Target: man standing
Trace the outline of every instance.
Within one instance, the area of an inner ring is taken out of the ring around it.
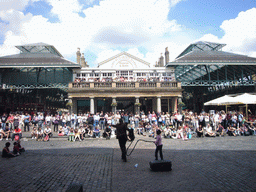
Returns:
[[[123,121],[121,118],[119,121],[119,124],[115,125],[111,125],[114,127],[116,127],[116,131],[118,142],[119,140],[119,145],[122,152],[122,160],[125,162],[127,162],[126,155],[126,147],[127,137],[127,133],[126,131],[128,130],[127,126]]]
[[[30,121],[30,117],[27,112],[26,114],[25,112],[24,121],[24,132],[26,132],[26,127],[28,132],[30,131],[29,125]]]

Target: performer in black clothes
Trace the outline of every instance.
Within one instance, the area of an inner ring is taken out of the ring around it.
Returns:
[[[121,119],[120,118],[119,123],[120,124],[114,125],[111,126],[116,127],[116,130],[117,138],[119,141],[120,148],[122,152],[122,160],[125,162],[127,162],[126,153],[126,147],[127,137],[127,133],[128,127],[127,129],[127,124],[123,123],[123,120]]]

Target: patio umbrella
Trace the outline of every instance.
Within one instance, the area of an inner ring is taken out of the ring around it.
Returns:
[[[215,99],[214,99],[203,104],[207,106],[208,105],[225,105],[226,107],[226,113],[227,111],[227,105],[240,104],[238,100],[233,97],[226,95],[223,96]]]
[[[234,97],[236,101],[246,105],[246,117],[248,120],[248,104],[256,104],[256,95],[248,94],[249,93],[244,93],[244,94]]]

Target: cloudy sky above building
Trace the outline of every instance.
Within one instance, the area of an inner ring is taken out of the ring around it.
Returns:
[[[86,60],[91,67],[95,66],[100,62],[113,56],[123,51],[125,51],[146,61],[153,65],[168,46],[171,61],[191,43],[201,40],[228,44],[223,50],[247,55],[256,57],[256,0],[203,0],[0,0],[0,56],[18,53],[18,50],[14,46],[17,45],[42,42],[53,45],[69,60],[76,61],[75,53],[78,47],[81,47],[81,52],[85,53]]]

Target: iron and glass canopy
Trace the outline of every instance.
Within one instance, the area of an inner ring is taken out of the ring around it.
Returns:
[[[183,86],[204,86],[227,85],[255,85],[256,63],[256,58],[246,56],[222,51],[221,49],[226,45],[224,44],[213,43],[207,42],[201,42],[194,43],[188,46],[173,62],[169,62],[166,66],[169,67],[173,67],[175,70],[175,74],[176,80],[181,82]]]

